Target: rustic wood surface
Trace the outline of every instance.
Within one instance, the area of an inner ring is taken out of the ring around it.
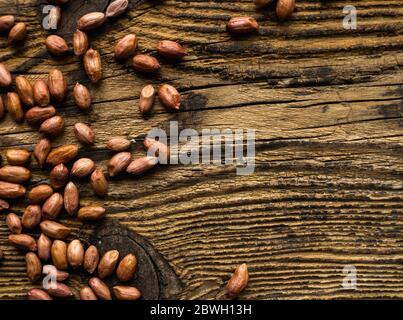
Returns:
[[[240,299],[264,299],[403,298],[402,136],[403,86],[403,5],[401,0],[297,1],[297,11],[291,21],[278,23],[272,8],[256,12],[252,0],[224,1],[195,0],[131,1],[131,9],[127,14],[91,34],[91,45],[100,51],[104,65],[104,75],[100,85],[90,86],[78,58],[53,59],[46,51],[44,43],[47,33],[41,26],[43,3],[32,0],[0,0],[0,14],[14,14],[29,25],[29,36],[23,47],[15,48],[8,46],[5,37],[0,36],[0,61],[6,62],[15,75],[22,74],[31,79],[45,79],[50,68],[59,67],[67,76],[70,89],[77,80],[89,85],[94,99],[92,112],[85,114],[76,109],[70,96],[58,110],[66,119],[67,127],[64,135],[54,141],[54,145],[75,141],[72,126],[79,121],[90,123],[98,137],[95,147],[81,151],[104,167],[111,155],[105,148],[106,141],[115,135],[139,138],[133,154],[142,155],[141,138],[153,127],[166,127],[170,120],[178,120],[181,126],[200,130],[204,128],[254,128],[257,140],[256,173],[237,177],[234,166],[193,165],[176,165],[160,167],[139,178],[125,176],[111,180],[110,195],[104,200],[95,199],[87,183],[80,183],[83,204],[98,202],[109,208],[109,219],[118,222],[147,239],[172,267],[184,286],[178,297],[189,299],[214,298],[228,279],[235,266],[245,261],[249,266],[250,282]],[[139,75],[130,66],[117,63],[112,55],[115,41],[130,32],[139,35],[139,51],[155,54],[155,44],[162,39],[179,40],[191,53],[181,63],[173,65],[163,61],[162,72],[152,77]],[[0,245],[6,256],[0,267],[0,298],[24,298],[27,289],[32,287],[25,274],[24,256],[7,242],[8,231],[2,214],[0,221]],[[143,119],[136,108],[140,89],[148,82],[157,85],[164,82],[174,84],[185,97],[184,109],[177,113],[168,113],[158,102],[151,117]],[[40,136],[34,129],[25,124],[17,125],[7,116],[0,124],[0,154],[10,147],[21,146],[31,150]],[[235,15],[253,15],[262,26],[257,34],[239,38],[230,37],[225,30],[226,20]],[[344,30],[342,8],[352,3],[358,8],[358,30]],[[357,267],[357,290],[342,289],[343,269],[347,264]],[[60,32],[70,37],[77,11],[67,7]],[[92,226],[83,225],[64,216],[62,220],[74,228],[74,235],[91,233]],[[40,172],[34,163],[32,184],[48,179],[48,172]],[[109,1],[94,1],[101,11]],[[74,280],[70,284],[78,289],[81,280]],[[14,209],[20,214],[22,206]]]

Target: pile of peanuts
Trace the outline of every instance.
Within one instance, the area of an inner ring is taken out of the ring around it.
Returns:
[[[80,149],[78,144],[63,145],[52,149],[50,139],[64,133],[65,121],[51,104],[52,100],[59,103],[65,100],[68,87],[66,79],[60,70],[54,69],[49,72],[48,80],[40,79],[32,83],[22,75],[15,78],[16,92],[8,92],[5,105],[0,96],[0,119],[4,116],[6,109],[17,122],[26,121],[44,135],[34,147],[33,154],[39,167],[51,166],[50,183],[42,183],[34,187],[27,193],[24,184],[30,180],[31,172],[28,168],[32,153],[23,149],[11,149],[6,152],[7,165],[0,167],[0,211],[10,211],[10,204],[4,199],[15,199],[26,195],[29,203],[21,217],[11,211],[5,219],[10,231],[9,242],[26,251],[27,276],[33,282],[37,282],[42,275],[54,277],[57,281],[43,289],[30,289],[27,298],[37,300],[49,300],[53,297],[69,297],[74,295],[73,291],[62,282],[69,278],[68,268],[75,270],[83,266],[90,275],[98,269],[98,277],[91,278],[88,286],[81,289],[79,295],[82,300],[104,299],[111,300],[113,295],[107,285],[101,280],[115,273],[120,282],[133,280],[138,260],[133,254],[128,254],[119,263],[119,252],[115,250],[107,251],[100,260],[97,248],[92,245],[85,250],[80,240],[76,239],[67,244],[63,240],[70,235],[71,229],[55,221],[63,210],[83,221],[101,220],[105,217],[106,209],[98,205],[80,207],[79,191],[72,178],[82,179],[89,177],[95,196],[104,197],[108,195],[108,180],[102,169],[97,167],[91,158],[81,158],[75,161],[70,170],[66,165],[78,156]],[[83,66],[90,81],[97,84],[102,78],[102,61],[99,52],[90,47],[87,32],[101,26],[107,21],[123,14],[128,8],[128,0],[114,0],[104,12],[91,12],[81,17],[77,22],[77,28],[72,41],[74,54],[82,59]],[[170,152],[168,147],[161,142],[148,138],[144,138],[144,149],[153,151],[153,155],[133,159],[130,150],[133,141],[120,137],[109,139],[106,147],[116,153],[108,162],[108,176],[113,177],[123,172],[135,175],[143,174],[158,164],[160,155],[168,160]],[[133,67],[137,71],[145,74],[158,72],[161,66],[158,59],[148,54],[136,54],[138,40],[136,34],[128,34],[116,43],[114,51],[116,60],[121,62],[131,58]],[[162,83],[157,90],[150,84],[141,89],[138,107],[141,114],[148,114],[152,109],[157,95],[164,106],[170,110],[179,110],[181,105],[181,94],[171,85]],[[0,16],[0,32],[8,32],[8,44],[15,45],[22,43],[27,35],[27,26],[24,22],[15,23],[15,16]],[[157,43],[156,52],[168,61],[179,61],[189,53],[176,41],[164,40]],[[249,277],[246,264],[240,264],[226,286],[226,296],[235,297],[246,287]],[[233,34],[246,34],[258,30],[258,23],[253,17],[232,17],[227,24],[227,31]],[[87,110],[91,108],[92,99],[90,90],[84,84],[76,83],[73,89],[73,98],[79,110]],[[49,35],[44,43],[51,56],[61,56],[69,54],[70,50],[65,39],[56,35]],[[85,147],[95,145],[96,137],[92,129],[85,123],[75,123],[74,132],[79,143]],[[136,287],[120,285],[112,288],[114,298],[125,300],[137,300],[142,294]],[[295,0],[277,0],[276,13],[280,21],[290,18],[295,8]],[[69,0],[57,0],[49,13],[48,28],[57,29],[62,13],[61,6]],[[7,66],[0,62],[0,87],[9,88],[14,81]],[[269,6],[274,0],[253,0],[257,8]],[[38,226],[42,232],[37,239],[24,231],[34,231]],[[41,265],[51,258],[53,265]],[[4,255],[0,249],[0,261]]]

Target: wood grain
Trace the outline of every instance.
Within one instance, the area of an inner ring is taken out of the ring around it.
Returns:
[[[251,128],[256,130],[256,170],[253,175],[237,177],[234,166],[196,165],[188,166],[180,165],[162,166],[139,178],[124,176],[111,180],[111,194],[105,199],[95,199],[87,182],[79,182],[82,204],[100,202],[109,208],[109,216],[148,239],[170,264],[183,283],[182,299],[215,298],[238,264],[247,262],[250,273],[250,283],[240,299],[276,299],[403,298],[403,216],[402,152],[403,72],[403,6],[400,0],[355,0],[358,11],[358,30],[343,30],[343,7],[352,1],[297,1],[297,11],[291,21],[278,23],[272,8],[256,11],[251,0],[230,1],[182,0],[132,2],[129,13],[91,34],[91,46],[100,51],[104,65],[103,81],[95,87],[88,82],[78,58],[53,59],[46,51],[44,43],[47,32],[41,29],[41,3],[31,0],[20,0],[17,7],[12,0],[0,0],[0,13],[13,14],[29,25],[29,36],[23,47],[13,48],[8,46],[4,37],[0,37],[0,61],[7,63],[14,75],[23,74],[31,80],[45,78],[50,68],[58,67],[67,75],[70,90],[77,80],[91,87],[94,102],[92,111],[86,115],[76,108],[70,95],[63,105],[57,105],[58,111],[66,118],[66,134],[54,141],[54,145],[75,141],[72,126],[79,121],[90,123],[98,137],[94,148],[82,148],[81,155],[89,155],[103,168],[111,155],[105,148],[106,140],[117,135],[137,138],[134,155],[144,154],[141,144],[143,136],[153,127],[167,127],[171,120],[179,121],[180,127],[196,129]],[[114,43],[131,31],[139,36],[139,51],[156,55],[155,46],[160,39],[179,40],[190,52],[182,63],[172,65],[163,59],[161,73],[151,77],[138,74],[130,66],[117,63],[113,56]],[[6,258],[0,266],[0,298],[22,298],[31,285],[25,275],[23,255],[8,244],[6,224],[0,219],[0,243]],[[143,120],[136,107],[142,86],[151,83],[156,85],[166,82],[175,85],[185,98],[184,109],[177,113],[167,112],[158,101],[151,117]],[[0,124],[0,153],[10,147],[21,146],[31,150],[40,136],[34,129],[25,124],[17,126],[8,115]],[[235,15],[253,15],[260,24],[259,33],[246,37],[230,37],[225,30],[226,20]],[[349,290],[342,288],[343,267],[351,264],[357,268],[357,290]],[[91,228],[65,217],[64,221],[74,228],[74,235],[92,232]],[[33,164],[33,185],[48,178],[48,172],[42,172]],[[61,30],[67,37],[72,30],[71,26]],[[71,282],[75,288],[80,287],[80,279]],[[75,15],[66,8],[68,17]],[[15,207],[20,214],[22,206]]]

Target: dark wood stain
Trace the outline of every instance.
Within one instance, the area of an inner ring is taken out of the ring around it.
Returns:
[[[81,61],[73,56],[55,60],[44,49],[44,40],[49,33],[41,29],[41,7],[46,1],[23,1],[15,9],[14,0],[3,0],[0,4],[0,12],[15,14],[30,26],[29,35],[23,47],[13,48],[7,45],[5,37],[0,36],[0,59],[8,64],[14,75],[21,74],[31,79],[46,79],[50,68],[59,67],[67,77],[70,91],[77,80],[86,84],[92,91],[94,103],[90,113],[83,113],[76,108],[70,94],[58,111],[66,118],[66,133],[53,141],[54,145],[75,142],[72,126],[79,121],[89,122],[98,136],[95,147],[82,149],[79,155],[93,157],[98,166],[105,168],[111,153],[105,149],[106,140],[114,136],[126,136],[138,139],[132,150],[134,157],[145,155],[141,140],[152,127],[167,128],[170,120],[179,120],[181,128],[190,127],[196,130],[256,128],[256,172],[249,176],[236,176],[234,166],[192,165],[161,166],[140,177],[122,176],[111,180],[109,197],[97,199],[86,181],[78,181],[82,205],[100,202],[108,208],[108,219],[101,225],[81,224],[63,214],[61,219],[75,230],[71,239],[78,236],[89,243],[102,240],[102,251],[117,246],[124,253],[133,250],[140,256],[141,266],[135,284],[142,288],[146,298],[221,299],[222,290],[237,264],[247,262],[250,270],[250,283],[240,299],[340,299],[403,298],[403,259],[401,227],[403,222],[402,171],[402,82],[401,62],[403,58],[402,3],[397,0],[360,0],[359,29],[344,31],[342,8],[351,1],[298,1],[296,13],[291,21],[278,23],[272,8],[256,11],[251,0],[225,1],[131,1],[130,11],[91,34],[91,46],[100,51],[104,65],[103,81],[97,86],[91,85],[82,70]],[[174,65],[161,59],[162,71],[151,77],[138,74],[126,63],[116,63],[112,54],[115,41],[131,31],[139,35],[139,51],[157,56],[155,45],[161,39],[179,40],[190,53],[181,63]],[[32,287],[25,274],[25,264],[23,254],[7,242],[8,232],[4,219],[0,219],[0,245],[5,255],[0,268],[0,298],[24,298],[27,289]],[[151,115],[144,119],[137,110],[139,91],[147,84],[160,85],[163,81],[176,86],[184,94],[184,109],[178,112],[167,111],[158,100]],[[0,123],[0,152],[3,156],[7,148],[20,146],[31,150],[41,135],[26,124],[16,125],[8,115]],[[108,1],[72,1],[63,11],[62,27],[58,32],[70,41],[77,17],[89,11],[105,9]],[[249,37],[232,38],[225,31],[226,20],[235,15],[254,15],[260,23],[260,32]],[[358,290],[342,289],[344,265],[355,265],[358,272]],[[33,174],[31,185],[47,181],[49,173],[31,163]],[[77,290],[86,283],[86,275],[81,275],[68,283]],[[12,210],[21,214],[25,203],[12,203]]]

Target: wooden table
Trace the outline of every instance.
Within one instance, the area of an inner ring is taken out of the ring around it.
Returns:
[[[192,1],[182,0],[131,2],[131,9],[127,14],[91,34],[91,46],[101,52],[104,68],[103,78],[99,85],[89,85],[79,59],[70,55],[62,59],[51,58],[43,44],[48,33],[41,26],[43,4],[29,0],[0,0],[0,14],[14,14],[29,26],[29,35],[23,47],[15,48],[7,46],[5,37],[0,37],[0,61],[4,61],[16,75],[26,75],[30,80],[45,79],[50,68],[59,67],[67,77],[70,90],[77,80],[91,87],[94,101],[92,111],[86,115],[76,108],[70,95],[63,105],[56,107],[67,123],[65,135],[54,140],[54,146],[75,141],[72,126],[79,121],[90,123],[98,138],[95,147],[82,149],[81,156],[89,156],[104,168],[111,155],[105,148],[106,141],[115,135],[138,138],[133,153],[136,157],[143,154],[142,139],[152,127],[168,127],[169,121],[178,120],[181,128],[204,129],[251,128],[256,130],[256,170],[253,175],[236,176],[235,166],[197,165],[161,166],[139,178],[124,176],[111,180],[109,197],[97,200],[85,180],[79,182],[83,205],[96,202],[105,205],[109,212],[106,227],[111,223],[145,238],[172,268],[180,280],[181,289],[167,297],[192,298],[215,298],[237,265],[246,261],[250,272],[250,282],[241,299],[266,299],[403,298],[402,203],[402,118],[403,74],[401,70],[403,55],[403,3],[399,0],[297,1],[297,11],[291,21],[279,24],[272,8],[257,12],[251,0],[225,1]],[[131,31],[139,36],[139,51],[155,54],[155,44],[162,39],[179,40],[190,54],[179,64],[162,63],[162,71],[156,76],[139,75],[129,64],[117,64],[113,55],[115,41]],[[1,213],[0,242],[6,257],[0,267],[0,298],[24,298],[27,289],[32,287],[25,274],[24,254],[8,244],[8,231]],[[177,113],[167,112],[158,101],[151,116],[145,120],[137,110],[140,88],[148,84],[171,83],[184,95],[183,109]],[[32,149],[41,134],[26,124],[15,124],[8,115],[0,124],[0,152],[14,146]],[[225,30],[227,19],[241,15],[252,15],[259,21],[260,29],[257,34],[239,38],[230,37]],[[108,0],[80,7],[82,0],[64,9],[60,33],[70,40],[77,16],[93,10],[104,10]],[[355,4],[358,10],[358,30],[343,29],[343,6]],[[96,227],[75,221],[64,215],[62,221],[74,228],[73,236],[88,237]],[[355,266],[357,274],[357,289],[342,287],[345,266]],[[34,184],[47,179],[49,175],[32,164]],[[69,284],[75,288],[82,286],[82,278],[73,278]],[[19,214],[23,208],[20,204],[12,208]]]

